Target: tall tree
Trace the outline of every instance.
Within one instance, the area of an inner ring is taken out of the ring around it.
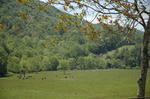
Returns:
[[[11,51],[9,49],[7,45],[7,41],[6,43],[7,39],[7,33],[3,31],[0,30],[0,77],[2,77],[6,76],[7,72],[7,66],[8,62],[7,64],[8,57]],[[0,29],[2,29],[1,27]]]

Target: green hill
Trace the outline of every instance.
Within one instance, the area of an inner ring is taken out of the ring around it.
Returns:
[[[127,46],[123,46],[114,50],[110,51],[107,53],[102,55],[101,58],[101,59],[105,59],[105,61],[110,65],[107,65],[109,69],[110,68],[129,68],[133,67],[131,68],[138,67],[140,64],[141,59],[140,57],[141,53],[140,52],[140,48],[134,45],[125,45]]]
[[[0,9],[0,66],[1,70],[7,69],[8,71],[17,73],[23,70],[29,72],[46,70],[73,69],[92,69],[107,68],[109,67],[107,61],[106,64],[102,64],[102,59],[101,55],[109,52],[125,45],[130,45],[134,46],[141,42],[141,34],[135,33],[126,38],[123,36],[127,34],[115,33],[111,33],[111,31],[102,31],[101,25],[94,25],[98,33],[100,32],[100,37],[98,37],[93,40],[89,40],[86,35],[79,30],[79,28],[72,25],[68,26],[69,30],[67,31],[62,31],[54,29],[57,23],[61,21],[58,15],[64,14],[70,16],[79,22],[79,19],[74,18],[74,16],[66,14],[67,13],[62,12],[54,7],[46,4],[37,0],[33,0],[30,4],[26,5],[21,4],[15,0],[1,0],[0,3],[1,8]],[[123,67],[119,65],[120,66],[114,66],[114,68],[136,67],[129,64],[122,62]],[[129,50],[129,56],[135,58],[138,56],[136,55],[132,55],[132,51],[137,52],[137,46],[135,49]],[[117,59],[114,56],[113,59]],[[120,55],[123,53],[122,51]]]

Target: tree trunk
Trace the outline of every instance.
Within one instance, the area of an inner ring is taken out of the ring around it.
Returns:
[[[147,27],[146,25],[144,35],[143,42],[142,57],[142,61],[141,72],[140,77],[138,81],[138,85],[139,89],[138,93],[138,97],[145,97],[145,93],[146,81],[147,75],[149,64],[149,60],[148,49],[150,37],[150,17],[147,24]]]

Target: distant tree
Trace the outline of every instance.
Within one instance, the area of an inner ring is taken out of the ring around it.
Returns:
[[[68,61],[69,59],[69,66],[71,67],[68,67],[72,70],[77,69],[77,64],[78,66],[77,61],[77,59],[73,58],[69,58]]]
[[[8,71],[16,73],[19,73],[20,71],[20,59],[18,57],[14,56],[10,57],[8,59],[8,67],[7,65]]]
[[[86,56],[86,54],[87,54],[81,46],[77,45],[77,46],[74,45],[70,47],[72,48],[69,49],[69,57],[74,58],[76,58],[80,56]]]
[[[6,76],[7,72],[7,54],[1,47],[0,50],[0,77],[2,77]]]
[[[50,57],[50,68],[51,66],[50,70],[55,71],[56,71],[59,64],[59,62],[56,57],[52,57],[51,59]]]
[[[63,74],[66,75],[66,70],[70,69],[68,68],[69,66],[69,61],[65,59],[63,59],[59,61],[60,63],[58,67],[58,69],[59,69],[63,70]]]
[[[2,30],[1,29],[3,29],[3,25],[0,24],[0,75],[2,77],[6,76],[7,72],[7,68],[8,62],[7,63],[8,59],[8,58],[11,52],[9,48],[8,49],[7,40],[7,34],[8,36],[7,32],[5,32]]]

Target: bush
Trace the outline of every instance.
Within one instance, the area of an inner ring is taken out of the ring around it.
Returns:
[[[69,69],[72,70],[77,69],[77,60],[74,58],[70,58],[68,59],[69,63]]]
[[[57,70],[58,64],[59,66],[59,60],[58,62],[57,58],[53,57],[51,58],[50,59],[50,70],[54,71]]]
[[[10,57],[9,56],[8,63],[8,71],[16,73],[19,73],[20,69],[20,59],[18,57],[14,56]]]
[[[65,59],[61,59],[59,62],[59,65],[57,69],[60,70],[68,70],[69,68],[69,61]]]

